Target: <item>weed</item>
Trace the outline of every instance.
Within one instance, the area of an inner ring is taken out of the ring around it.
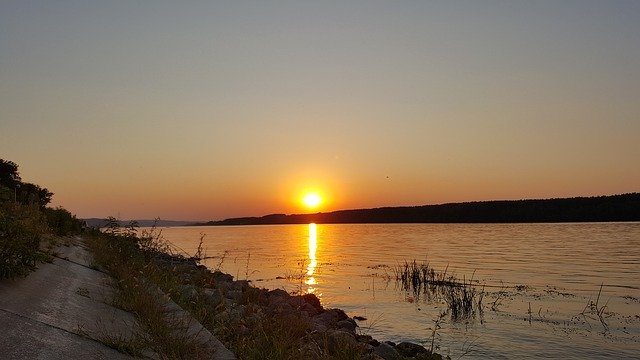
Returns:
[[[25,276],[36,268],[37,262],[52,261],[51,257],[40,251],[40,242],[44,233],[46,232],[46,223],[44,217],[37,206],[33,205],[27,205],[0,203],[0,279]]]
[[[498,307],[501,305],[504,298],[507,294],[506,288],[504,284],[503,283],[501,290],[497,292],[497,295],[491,305],[491,310],[494,311],[498,311]]]
[[[585,318],[598,319],[602,326],[603,326],[604,332],[607,332],[609,329],[608,325],[605,320],[604,314],[606,309],[607,309],[608,301],[602,306],[599,305],[599,302],[603,286],[601,283],[598,294],[594,303],[590,298],[587,304],[583,310],[579,315]]]
[[[103,333],[99,335],[97,340],[103,344],[122,353],[137,357],[142,357],[144,349],[146,349],[148,340],[140,335],[129,337],[118,334]]]
[[[446,311],[441,311],[436,319],[432,320],[434,324],[431,334],[430,351],[432,353],[436,350],[435,345],[435,340],[437,335],[438,329],[439,331],[442,327],[441,325],[447,313]]]
[[[140,244],[137,237],[133,237],[127,232],[112,231],[108,234],[99,235],[90,238],[88,244],[94,255],[94,260],[100,267],[105,268],[114,279],[112,285],[115,290],[113,301],[114,305],[122,309],[133,313],[145,333],[145,346],[165,358],[198,358],[203,347],[193,336],[188,336],[184,330],[185,326],[181,319],[171,318],[165,310],[164,303],[147,279],[161,283],[170,289],[177,289],[177,283],[170,284],[172,278],[170,274],[164,273],[148,259],[144,255],[141,249],[145,249],[151,254],[164,245],[154,240],[160,237],[146,236]],[[129,343],[117,335],[105,337],[105,341],[117,348],[122,348],[126,352],[133,351],[139,344],[138,340]]]
[[[446,302],[450,311],[451,317],[454,321],[475,316],[477,312],[482,314],[482,302],[484,295],[484,289],[478,291],[473,283],[473,276],[467,283],[465,279],[461,281],[453,275],[447,275],[448,267],[442,272],[437,271],[427,263],[418,264],[415,260],[413,260],[395,268],[396,277],[396,281],[400,283],[403,290],[414,293],[414,299],[418,300],[422,295],[427,301],[436,300],[442,300]]]

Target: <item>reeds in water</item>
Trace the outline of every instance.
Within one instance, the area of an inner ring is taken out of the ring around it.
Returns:
[[[419,263],[415,260],[400,265],[395,268],[396,280],[403,290],[408,292],[412,292],[416,299],[424,298],[426,301],[439,300],[444,301],[447,305],[453,320],[463,319],[473,317],[478,313],[482,314],[482,302],[484,295],[484,290],[478,290],[473,284],[473,276],[468,282],[463,278],[462,282],[453,275],[447,273],[448,267],[443,271],[438,271],[434,268],[430,266],[428,262],[424,263]]]

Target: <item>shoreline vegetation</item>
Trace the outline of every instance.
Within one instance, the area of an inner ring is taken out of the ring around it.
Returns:
[[[87,233],[88,244],[94,255],[98,267],[103,268],[113,277],[117,306],[134,313],[149,335],[142,339],[122,340],[108,345],[130,354],[139,355],[149,348],[170,358],[201,358],[206,355],[198,352],[198,344],[189,339],[175,339],[169,329],[172,325],[157,315],[158,311],[153,311],[153,300],[145,289],[145,281],[158,287],[181,307],[187,311],[240,359],[432,359],[442,359],[442,356],[417,344],[406,342],[397,343],[381,342],[360,331],[356,319],[349,317],[342,309],[325,309],[314,294],[291,294],[281,289],[270,290],[254,287],[246,280],[234,280],[232,276],[217,269],[210,270],[199,262],[206,257],[201,248],[192,256],[176,253],[156,228],[142,230],[138,236],[135,222],[123,227],[116,219],[110,218],[102,232],[94,229]],[[168,347],[162,344],[175,344]],[[184,346],[175,345],[176,341]]]
[[[20,277],[26,276],[35,269],[38,262],[51,261],[51,249],[55,246],[56,238],[62,236],[80,232],[83,222],[68,211],[61,207],[52,208],[47,206],[51,200],[53,193],[41,186],[23,181],[18,173],[18,165],[11,161],[0,159],[0,279]]]
[[[324,213],[304,214],[272,214],[259,217],[243,217],[192,224],[196,226],[256,225],[297,224],[317,223],[321,224],[394,223],[539,223],[562,222],[613,222],[640,221],[640,193],[626,193],[626,194],[590,197],[559,198],[549,199],[485,201],[416,206],[386,207],[367,209],[343,210]]]

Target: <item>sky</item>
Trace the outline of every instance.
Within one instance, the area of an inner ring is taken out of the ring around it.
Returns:
[[[62,206],[82,218],[114,216],[124,219],[218,220],[231,217],[308,212],[299,200],[307,191],[317,191],[324,201],[315,211],[469,201],[606,195],[640,191],[640,1],[558,0],[520,1],[356,1],[4,1],[0,2],[0,158],[17,162],[23,180],[44,186],[54,193],[52,205]]]

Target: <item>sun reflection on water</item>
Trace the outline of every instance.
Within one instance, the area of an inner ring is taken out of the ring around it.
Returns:
[[[313,276],[316,269],[317,263],[316,255],[317,243],[317,238],[316,223],[310,223],[309,226],[309,264],[307,267],[307,278],[304,283],[309,286],[307,290],[308,293],[314,293],[316,289],[312,286],[317,284],[315,277]]]

